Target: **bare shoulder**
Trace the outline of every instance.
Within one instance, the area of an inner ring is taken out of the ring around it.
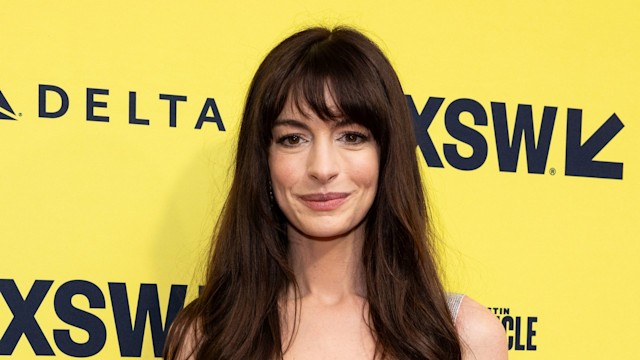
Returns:
[[[456,328],[460,336],[463,353],[463,360],[504,360],[508,358],[508,349],[505,331],[503,327],[495,315],[491,313],[488,309],[469,297],[465,296],[462,301],[456,321]]]

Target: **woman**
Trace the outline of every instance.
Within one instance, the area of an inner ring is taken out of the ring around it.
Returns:
[[[345,28],[311,28],[292,35],[272,50],[260,66],[249,89],[239,136],[234,179],[214,237],[205,287],[200,297],[183,310],[171,327],[164,354],[169,359],[506,359],[506,343],[503,329],[492,314],[468,298],[450,297],[443,291],[435,261],[428,214],[416,157],[413,128],[403,92],[394,70],[377,46],[359,32]]]

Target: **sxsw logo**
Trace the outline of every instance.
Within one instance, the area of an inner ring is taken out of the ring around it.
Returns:
[[[527,174],[543,174],[547,172],[547,162],[552,138],[558,131],[557,120],[566,114],[566,129],[565,164],[564,175],[571,176],[610,179],[623,179],[623,162],[599,161],[594,159],[614,138],[625,126],[614,112],[590,135],[582,133],[583,109],[569,108],[561,114],[555,106],[544,106],[541,118],[534,120],[532,104],[518,104],[517,108],[509,105],[510,112],[504,102],[491,102],[489,110],[475,100],[466,98],[456,99],[444,106],[445,98],[429,97],[424,107],[417,107],[411,95],[406,95],[408,106],[413,118],[418,145],[427,165],[431,167],[444,168],[446,164],[459,170],[470,171],[478,169],[485,163],[490,147],[497,153],[499,172],[516,172],[521,147],[525,147]],[[448,134],[456,140],[450,143],[437,144],[429,133],[429,128],[436,121],[442,121]],[[486,138],[478,129],[489,125],[490,119],[493,126],[493,135]],[[460,145],[472,147],[472,155],[463,155],[459,150]],[[540,125],[538,131],[534,130],[534,122]],[[555,168],[550,168],[549,173],[555,176]],[[463,116],[470,120],[462,121]]]
[[[5,97],[1,90],[0,91],[0,120],[16,120],[16,115],[12,108]]]
[[[109,341],[117,343],[121,357],[142,358],[144,344],[151,340],[154,357],[161,357],[168,329],[179,312],[184,308],[188,285],[170,285],[168,303],[160,302],[158,284],[139,284],[137,300],[131,294],[132,286],[122,282],[107,282],[108,292],[93,282],[85,280],[71,280],[63,283],[50,280],[35,280],[29,288],[20,290],[14,279],[0,279],[0,298],[4,299],[6,307],[0,308],[0,319],[10,320],[5,329],[0,328],[0,356],[15,356],[14,351],[19,347],[30,347],[36,356],[55,356],[61,353],[70,357],[90,357],[101,353]],[[50,313],[55,313],[59,321],[39,322],[37,313],[44,308]],[[86,333],[85,339],[79,339],[71,335],[80,331]]]

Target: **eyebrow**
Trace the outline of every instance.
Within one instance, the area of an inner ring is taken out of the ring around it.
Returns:
[[[309,126],[305,122],[293,119],[277,119],[274,123],[273,127],[280,126],[290,126],[298,128],[305,130],[310,130]],[[355,124],[353,120],[346,118],[333,121],[333,128],[340,128],[348,126]]]
[[[310,129],[307,124],[298,120],[290,119],[277,119],[274,123],[273,127],[280,126],[289,126],[303,129],[304,130],[310,130]]]

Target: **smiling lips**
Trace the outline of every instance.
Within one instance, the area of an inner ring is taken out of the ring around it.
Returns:
[[[299,197],[306,206],[313,210],[318,211],[329,211],[334,210],[340,206],[349,197],[350,193],[331,192],[333,193],[320,193],[303,195],[299,196]]]

